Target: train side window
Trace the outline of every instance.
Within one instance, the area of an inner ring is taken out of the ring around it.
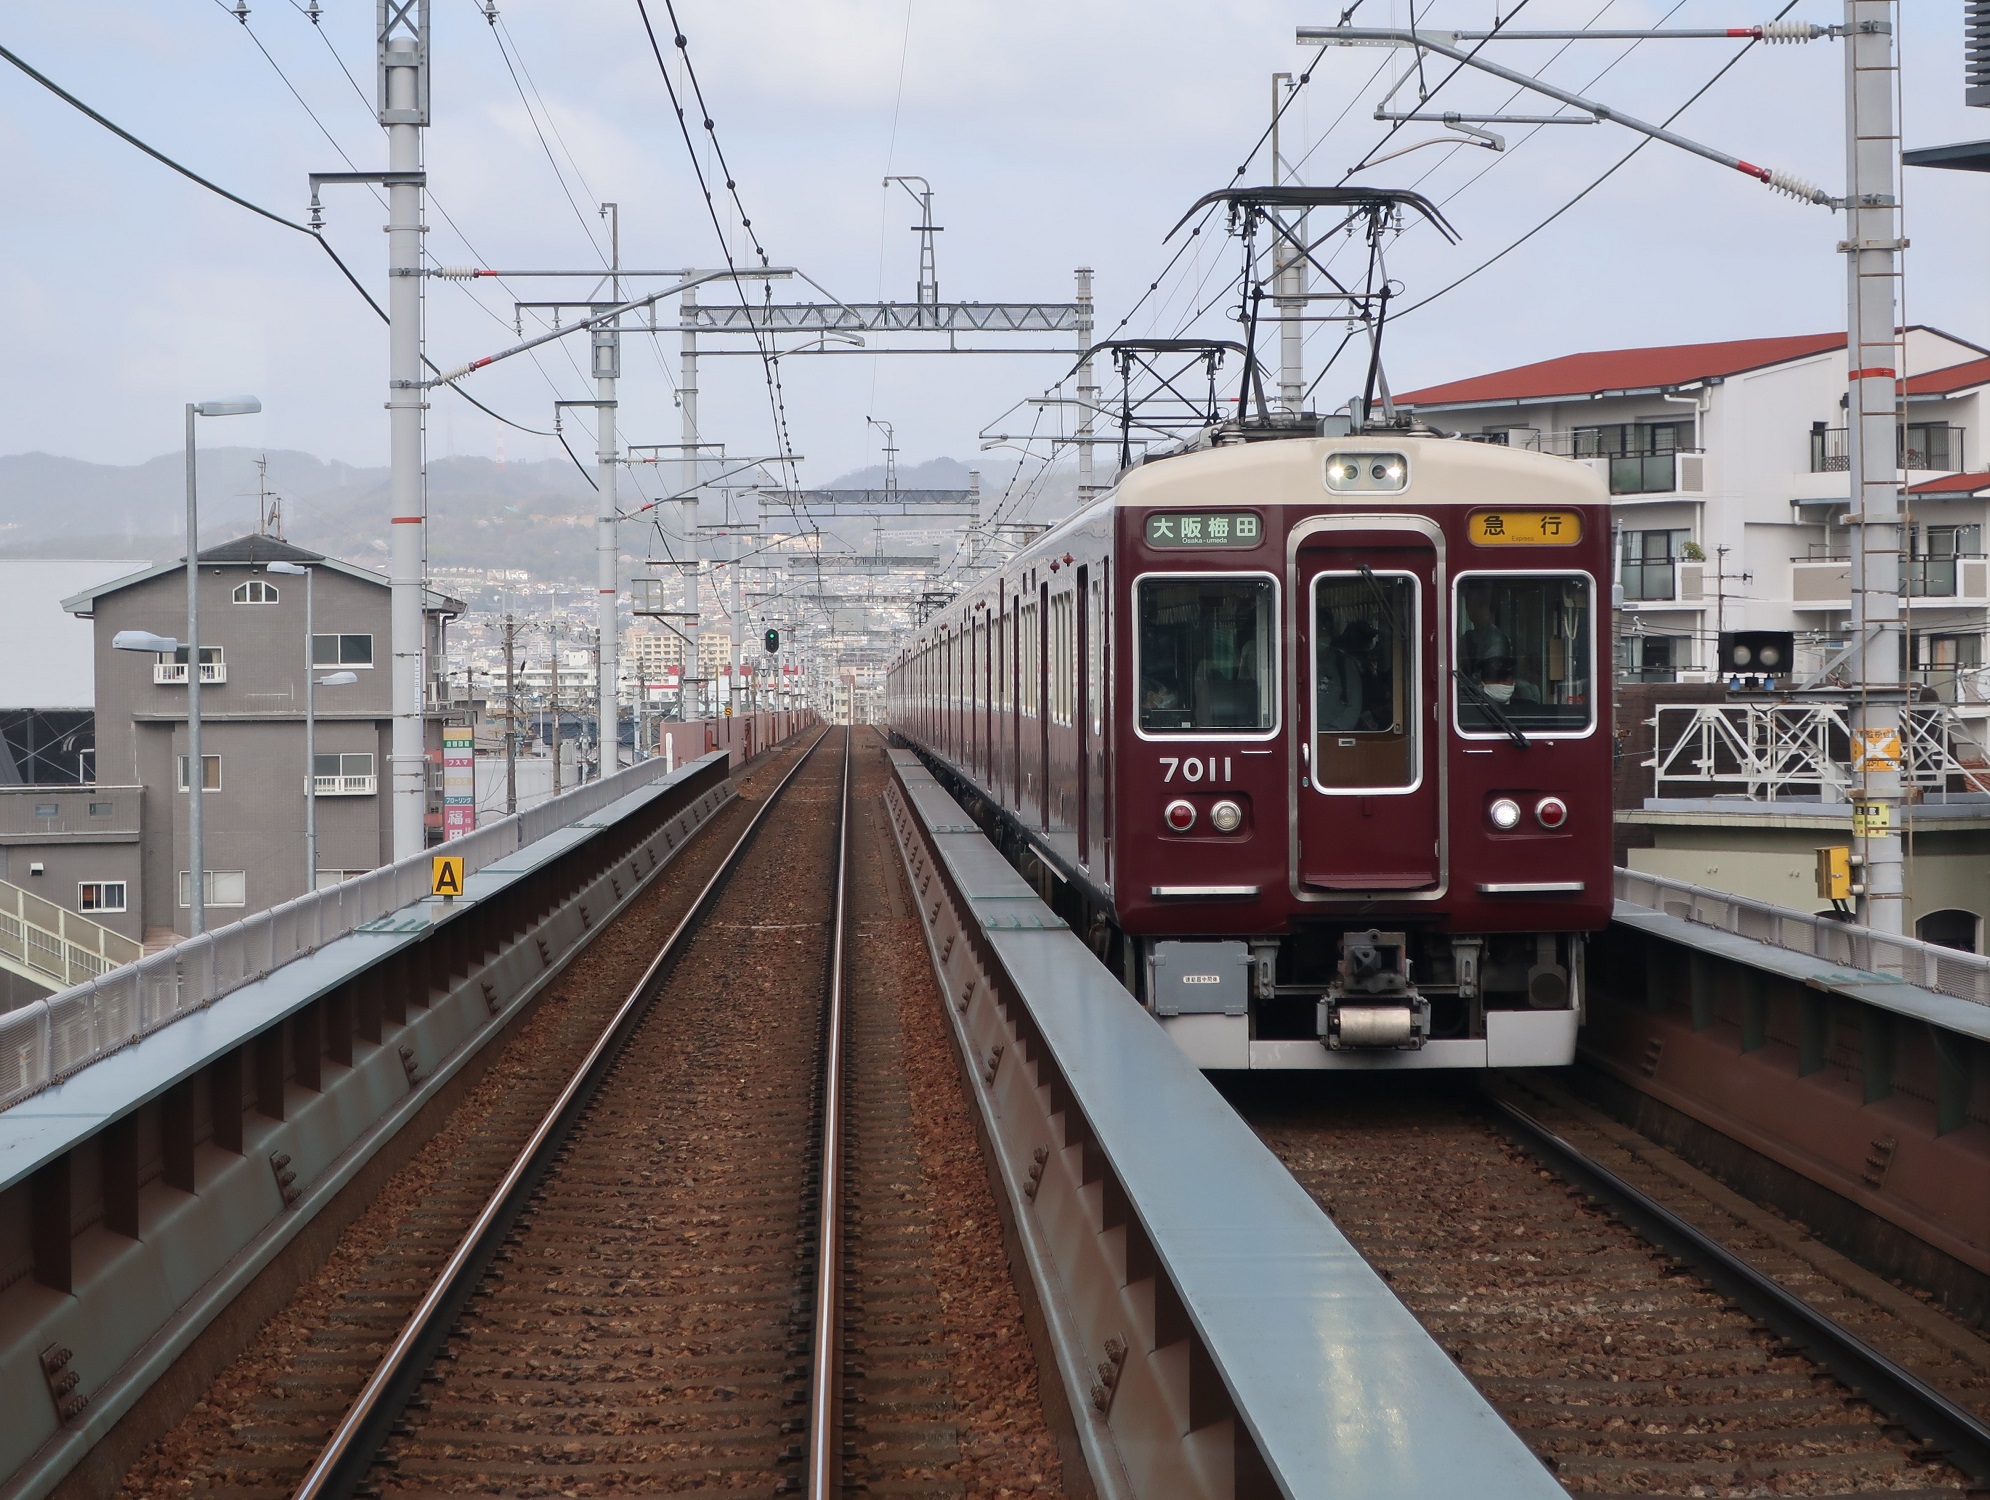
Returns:
[[[1596,692],[1593,661],[1592,584],[1587,574],[1479,573],[1462,574],[1457,582],[1455,661],[1458,677],[1454,699],[1458,729],[1467,735],[1502,736],[1514,729],[1527,734],[1582,735],[1594,728]]]
[[[1138,626],[1136,670],[1140,696],[1139,725],[1142,732],[1262,732],[1275,727],[1278,696],[1274,581],[1255,575],[1184,576],[1156,574],[1136,584]]]
[[[1312,634],[1314,696],[1312,780],[1320,790],[1392,790],[1412,788],[1420,781],[1420,757],[1417,752],[1417,697],[1418,588],[1413,575],[1365,571],[1357,573],[1322,573],[1313,579],[1314,615]]]

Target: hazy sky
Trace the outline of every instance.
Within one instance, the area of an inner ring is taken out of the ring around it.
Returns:
[[[1269,119],[1270,74],[1309,66],[1294,26],[1331,23],[1347,0],[1056,0],[678,0],[678,15],[753,224],[776,262],[798,265],[843,299],[911,298],[916,252],[912,204],[879,184],[888,171],[923,174],[937,189],[941,294],[965,300],[1065,300],[1077,264],[1096,267],[1103,337],[1168,263],[1162,236],[1201,192],[1225,185]],[[265,416],[212,425],[214,440],[297,448],[362,464],[385,462],[385,332],[318,249],[173,175],[1,65],[0,445],[125,463],[177,448],[183,401],[246,390],[263,397]],[[633,0],[499,0],[496,30],[478,0],[433,0],[435,126],[428,134],[430,248],[443,263],[587,267],[604,245],[598,200],[620,202],[625,265],[712,265],[718,251]],[[1581,349],[1842,328],[1842,219],[1668,147],[1651,146],[1524,248],[1401,323],[1388,348],[1396,388]],[[11,49],[162,150],[272,211],[303,217],[309,172],[386,161],[372,110],[374,0],[325,0],[315,29],[299,0],[250,0],[247,29],[220,0],[10,0],[0,34]],[[975,454],[978,431],[1064,372],[1067,361],[1042,355],[993,358],[797,357],[782,366],[790,430],[815,482],[876,459],[867,413],[894,422],[906,460]],[[1428,147],[1353,180],[1411,184],[1443,202],[1464,243],[1408,234],[1390,260],[1410,300],[1446,285],[1559,207],[1634,143],[1621,128],[1504,126],[1510,151]],[[1842,190],[1842,60],[1837,42],[1753,50],[1674,128],[1745,157]],[[1907,178],[1906,316],[1990,342],[1985,297],[1990,178],[1915,170]],[[1334,183],[1383,136],[1372,110],[1403,55],[1351,48],[1329,53],[1286,117],[1287,147],[1311,182]],[[1546,73],[1648,119],[1667,116],[1736,51],[1724,41],[1574,45]],[[1990,136],[1990,113],[1961,106],[1960,0],[1911,0],[1903,7],[1904,133],[1909,146]],[[1234,255],[1213,226],[1129,325],[1132,332],[1175,335],[1212,298],[1200,328],[1218,334]],[[1774,4],[1530,0],[1513,26],[1735,25],[1772,15]],[[512,342],[510,291],[431,284],[428,349],[445,368]],[[519,422],[547,427],[553,398],[586,396],[580,347],[478,374],[467,388]],[[705,431],[738,452],[768,452],[771,418],[757,361],[708,361]],[[628,442],[675,440],[675,339],[625,348],[621,431]],[[329,190],[329,239],[382,296],[385,212],[365,189]],[[497,425],[446,393],[434,395],[431,451],[496,455]],[[1437,93],[1432,108],[1498,108],[1509,91],[1489,80],[1458,79]],[[1493,19],[1491,0],[1427,0],[1420,23],[1481,28]],[[1491,56],[1531,71],[1555,57],[1550,44],[1501,43]],[[1323,382],[1321,406],[1338,404],[1359,379],[1353,361]],[[1365,0],[1358,21],[1406,24],[1407,4]],[[506,433],[508,457],[546,457],[546,439]],[[1809,0],[1792,15],[1829,23],[1842,7]],[[568,417],[576,450],[592,448],[590,417]],[[668,54],[664,0],[648,0]],[[1392,146],[1442,133],[1405,126]]]

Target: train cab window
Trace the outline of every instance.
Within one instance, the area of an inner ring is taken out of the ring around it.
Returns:
[[[1476,573],[1458,579],[1455,619],[1456,716],[1460,733],[1488,736],[1519,734],[1580,735],[1593,729],[1595,709],[1591,583],[1586,575],[1560,574],[1535,575]]]
[[[1322,791],[1408,789],[1418,784],[1420,764],[1416,743],[1416,644],[1419,639],[1417,582],[1411,574],[1323,573],[1313,579],[1313,784]]]
[[[1136,587],[1138,623],[1139,728],[1144,732],[1261,732],[1274,728],[1277,704],[1275,586],[1269,578],[1246,575],[1192,577],[1161,575],[1140,580]]]

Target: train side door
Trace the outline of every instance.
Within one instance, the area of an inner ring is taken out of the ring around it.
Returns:
[[[1441,809],[1435,712],[1438,695],[1438,557],[1434,543],[1413,533],[1322,531],[1304,539],[1295,554],[1295,671],[1297,678],[1296,874],[1301,888],[1331,891],[1416,891],[1442,883]]]

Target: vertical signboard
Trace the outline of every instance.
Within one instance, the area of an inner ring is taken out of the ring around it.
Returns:
[[[443,752],[444,840],[454,839],[473,831],[476,825],[476,795],[473,728],[466,725],[445,725],[442,732]]]

